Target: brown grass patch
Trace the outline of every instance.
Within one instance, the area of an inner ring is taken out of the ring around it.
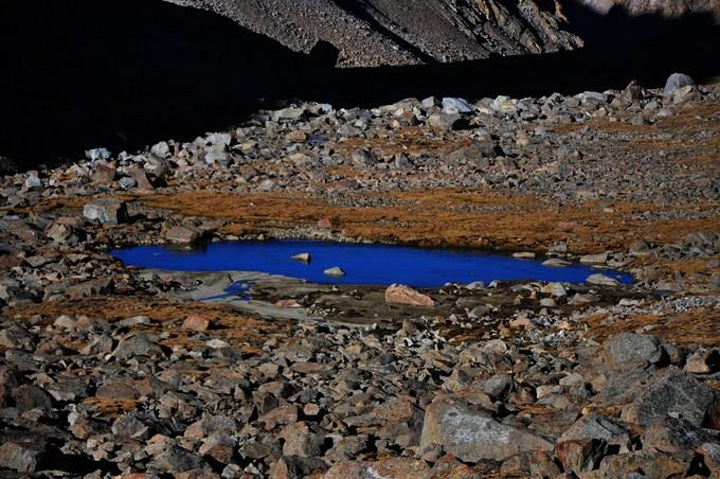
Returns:
[[[137,316],[146,316],[154,323],[148,326],[140,325],[133,328],[140,330],[147,330],[153,333],[168,332],[169,337],[160,342],[168,347],[182,346],[188,349],[201,346],[202,342],[192,338],[194,332],[180,329],[183,320],[189,316],[201,316],[210,320],[212,325],[207,334],[235,345],[251,346],[264,343],[270,337],[287,337],[292,323],[277,320],[269,321],[241,314],[226,306],[195,302],[174,303],[149,297],[110,296],[76,300],[54,301],[5,309],[3,313],[9,318],[17,320],[26,319],[40,314],[47,324],[52,323],[59,315],[85,316],[95,319],[104,319],[111,322]],[[76,350],[82,347],[72,347]]]
[[[125,413],[135,411],[140,403],[140,401],[136,399],[116,399],[101,397],[89,397],[82,402],[86,405],[92,406],[98,416],[112,418],[116,418]]]
[[[712,308],[702,308],[672,315],[650,314],[644,314],[631,316],[624,320],[611,323],[603,323],[603,317],[591,318],[587,320],[590,328],[587,334],[591,338],[602,341],[613,335],[625,332],[634,332],[644,330],[649,333],[666,339],[674,344],[687,345],[701,345],[711,347],[720,345],[720,312]]]
[[[594,252],[610,249],[624,249],[640,237],[658,243],[677,243],[690,232],[720,230],[720,215],[706,219],[671,219],[648,221],[633,218],[633,214],[648,211],[681,209],[677,206],[663,207],[651,204],[614,203],[612,213],[603,212],[604,203],[591,201],[582,204],[561,206],[529,196],[462,190],[435,190],[430,191],[386,194],[385,206],[367,207],[350,207],[328,204],[322,199],[290,194],[238,194],[206,192],[186,192],[173,195],[156,195],[143,197],[149,206],[175,211],[189,216],[201,216],[225,220],[232,224],[224,231],[233,233],[299,226],[313,226],[322,218],[330,218],[335,228],[350,237],[362,237],[380,241],[395,241],[428,245],[488,247],[503,249],[541,249],[558,240],[569,240],[571,249],[576,252]],[[682,209],[715,210],[720,205],[709,202],[695,205],[683,205]]]

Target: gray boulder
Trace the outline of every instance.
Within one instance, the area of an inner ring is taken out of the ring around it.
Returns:
[[[685,74],[679,73],[672,73],[668,78],[665,85],[663,92],[663,96],[666,98],[672,97],[677,90],[682,87],[686,86],[690,86],[695,84],[694,80],[689,76]]]
[[[169,242],[173,243],[182,244],[191,244],[197,242],[201,236],[199,232],[196,230],[180,226],[175,226],[170,228],[166,234],[166,238]]]
[[[473,113],[474,109],[472,105],[467,102],[466,100],[461,98],[446,97],[442,99],[442,109],[443,113],[448,114],[468,114]]]
[[[611,337],[605,344],[605,352],[604,357],[606,365],[609,369],[621,369],[639,365],[656,364],[666,358],[667,354],[662,343],[658,338],[648,335],[644,335],[629,333],[624,333]]]
[[[436,445],[441,445],[445,451],[466,462],[477,462],[483,460],[501,461],[520,453],[552,449],[552,445],[544,439],[517,428],[503,424],[492,418],[489,413],[453,401],[443,396],[438,396],[426,409],[421,438],[421,451]]]
[[[88,160],[93,161],[102,160],[106,160],[111,157],[111,153],[107,148],[99,147],[101,148],[96,148],[85,151],[85,155]]]
[[[575,441],[595,439],[600,439],[612,444],[622,440],[628,437],[628,432],[625,426],[615,419],[595,414],[590,414],[580,418],[568,429],[559,438],[558,443],[569,441]]]
[[[14,470],[23,473],[31,473],[35,471],[43,453],[39,448],[19,442],[10,441],[5,443],[0,446],[0,468],[5,468]]]
[[[87,219],[100,222],[102,224],[118,224],[127,221],[128,217],[126,204],[122,201],[109,199],[101,199],[85,205],[83,209],[83,214]]]
[[[707,412],[715,400],[713,392],[708,386],[700,382],[691,375],[674,366],[671,366],[654,374],[630,407],[623,415],[623,419],[632,423],[648,426],[670,417],[681,418],[695,426],[701,426],[705,420]]]
[[[163,356],[164,353],[161,347],[147,336],[143,334],[136,334],[121,340],[114,352],[112,354],[116,357],[123,359],[129,358],[135,356],[145,356],[149,357],[156,356]]]

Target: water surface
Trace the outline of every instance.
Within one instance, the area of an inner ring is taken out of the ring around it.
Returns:
[[[544,267],[541,260],[519,259],[467,249],[425,248],[390,245],[375,245],[299,240],[275,240],[266,242],[246,241],[212,243],[201,249],[183,250],[167,246],[140,246],[116,250],[112,254],[128,266],[179,271],[207,272],[218,271],[254,271],[300,278],[319,284],[385,285],[400,283],[418,287],[435,288],[450,282],[464,284],[479,281],[487,283],[493,280],[538,280],[582,283],[592,274],[601,272],[626,284],[632,282],[632,276],[621,272],[576,264],[561,268]],[[329,277],[323,271],[338,266],[347,273],[342,277]],[[311,253],[311,262],[307,264],[291,259],[297,253]]]

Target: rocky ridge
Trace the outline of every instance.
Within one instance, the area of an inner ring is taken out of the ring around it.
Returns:
[[[582,41],[563,27],[564,16],[558,2],[550,8],[543,8],[544,3],[530,0],[513,5],[495,0],[485,0],[474,2],[460,2],[431,0],[390,2],[373,0],[360,2],[329,0],[316,1],[262,0],[245,1],[225,0],[173,0],[174,3],[208,9],[231,18],[243,26],[274,39],[296,51],[309,53],[319,40],[330,43],[339,50],[338,66],[370,66],[446,62],[483,59],[492,54],[516,54],[537,53],[575,48],[582,45]]]

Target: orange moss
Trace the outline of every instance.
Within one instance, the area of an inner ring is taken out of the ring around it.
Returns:
[[[117,399],[101,397],[88,397],[82,402],[86,405],[92,406],[98,416],[111,418],[115,418],[125,413],[135,411],[140,403],[140,401],[135,399]]]
[[[703,219],[675,219],[648,221],[633,218],[634,213],[649,211],[669,211],[694,208],[700,211],[714,210],[720,206],[717,202],[665,207],[649,204],[614,203],[610,213],[603,210],[608,205],[597,201],[561,206],[529,196],[465,190],[433,190],[385,194],[385,207],[349,207],[329,204],[318,198],[289,193],[281,194],[238,194],[207,192],[185,192],[172,195],[148,195],[142,199],[151,207],[176,211],[185,215],[210,217],[231,222],[225,232],[261,231],[271,228],[291,228],[295,226],[312,226],[322,218],[330,218],[335,228],[348,236],[384,241],[394,241],[432,245],[491,247],[505,249],[542,249],[558,240],[568,239],[574,252],[594,252],[610,249],[625,249],[635,240],[643,238],[658,243],[677,243],[690,232],[720,230],[720,216]]]
[[[590,327],[586,335],[601,342],[610,336],[625,332],[645,331],[656,336],[662,337],[676,344],[694,344],[712,347],[720,345],[720,311],[713,308],[705,308],[671,315],[649,314],[633,315],[623,320],[610,323],[603,323],[604,317],[590,318],[586,320]]]
[[[180,328],[181,321],[189,316],[196,315],[205,317],[211,321],[211,329],[206,333],[216,338],[251,348],[256,343],[261,344],[270,337],[286,338],[291,323],[280,321],[268,321],[243,315],[226,306],[195,302],[172,303],[168,301],[139,296],[105,296],[94,298],[75,300],[53,301],[4,309],[3,314],[11,319],[20,320],[39,315],[44,319],[46,324],[52,323],[59,315],[85,316],[95,319],[104,319],[111,322],[137,316],[147,316],[153,323],[149,325],[137,325],[134,329],[147,330],[155,333],[166,332],[170,334],[160,342],[168,347],[182,346],[188,349],[201,346],[201,342],[191,338],[194,333]],[[71,349],[81,349],[82,345],[72,345]]]

